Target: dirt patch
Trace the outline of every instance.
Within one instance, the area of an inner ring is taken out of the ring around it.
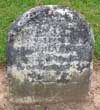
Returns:
[[[6,109],[7,107],[7,101],[8,103],[7,98],[7,83],[5,71],[6,71],[5,65],[0,65],[0,110],[8,110]]]
[[[96,61],[96,63],[94,65],[94,71],[92,77],[91,87],[89,95],[88,102],[86,102],[86,105],[85,103],[83,107],[84,109],[81,108],[77,109],[74,110],[100,110],[100,61]],[[7,96],[7,91],[6,93],[7,89],[7,83],[6,79],[7,79],[5,72],[6,70],[5,65],[0,65],[0,110],[7,110],[8,105]],[[72,110],[71,108],[69,109],[63,109],[66,110]],[[69,105],[72,106],[72,105],[73,104]],[[65,106],[64,104],[63,107]]]
[[[95,109],[93,110],[100,110],[100,61],[97,61],[94,65],[94,71],[92,77],[91,89],[90,94],[91,99],[93,106],[94,104]]]

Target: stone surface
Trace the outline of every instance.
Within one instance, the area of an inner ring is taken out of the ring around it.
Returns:
[[[74,94],[76,92],[69,92],[71,91],[78,90],[82,92],[88,90],[88,85],[90,81],[90,77],[92,72],[92,67],[93,67],[92,63],[93,55],[94,37],[92,32],[88,24],[84,19],[82,16],[81,16],[76,12],[68,8],[67,8],[60,6],[42,6],[40,7],[32,8],[17,19],[12,25],[8,34],[8,53],[7,51],[8,58],[8,62],[7,71],[10,81],[10,91],[12,95],[19,97],[26,97],[26,99],[30,96],[34,99],[43,100],[48,97],[58,96],[58,97],[63,95],[64,93],[65,100],[69,93]]]

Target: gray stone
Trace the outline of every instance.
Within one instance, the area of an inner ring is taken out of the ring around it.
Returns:
[[[71,9],[60,6],[42,6],[40,7],[33,8],[26,12],[15,21],[12,25],[9,32],[8,33],[8,46],[7,50],[8,62],[7,70],[8,76],[10,80],[10,90],[11,96],[24,97],[29,97],[27,96],[36,97],[32,100],[42,99],[40,100],[45,99],[48,97],[53,97],[58,91],[58,96],[62,96],[65,92],[67,95],[63,95],[68,97],[68,92],[71,88],[72,91],[83,90],[80,92],[88,90],[88,85],[90,81],[90,77],[92,72],[93,66],[93,56],[94,38],[93,34],[88,24],[82,16],[75,11],[71,10]],[[84,87],[83,85],[85,85],[86,85],[84,89],[80,89]],[[82,85],[81,87],[80,84],[82,84]]]

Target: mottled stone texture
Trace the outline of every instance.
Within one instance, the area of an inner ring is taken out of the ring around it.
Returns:
[[[74,92],[78,90],[84,91],[88,90],[87,84],[88,85],[89,84],[92,71],[93,48],[94,43],[93,34],[89,26],[82,16],[81,16],[76,12],[68,8],[63,7],[59,6],[40,6],[42,7],[33,8],[28,11],[18,18],[12,25],[9,32],[8,33],[8,46],[7,50],[8,60],[7,72],[10,80],[10,94],[14,97],[21,98],[25,98],[30,101],[29,97],[36,101],[37,99],[42,100],[46,100],[44,99],[55,97],[54,99],[57,100],[56,96],[60,96],[64,97],[61,99],[63,99],[69,96],[68,93],[71,93],[70,90],[74,91]]]

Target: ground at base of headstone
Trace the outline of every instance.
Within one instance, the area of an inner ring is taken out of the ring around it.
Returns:
[[[36,109],[34,110],[62,110],[60,109],[67,110],[100,110],[100,61],[97,61],[94,65],[94,71],[92,77],[91,90],[89,94],[89,97],[86,98],[88,99],[84,102],[76,102],[60,103],[51,104],[43,105],[36,105]],[[10,105],[8,102],[7,95],[7,84],[8,86],[6,79],[6,73],[5,75],[6,67],[4,65],[0,65],[0,110],[11,110]],[[33,108],[32,108],[33,110],[35,109]]]

